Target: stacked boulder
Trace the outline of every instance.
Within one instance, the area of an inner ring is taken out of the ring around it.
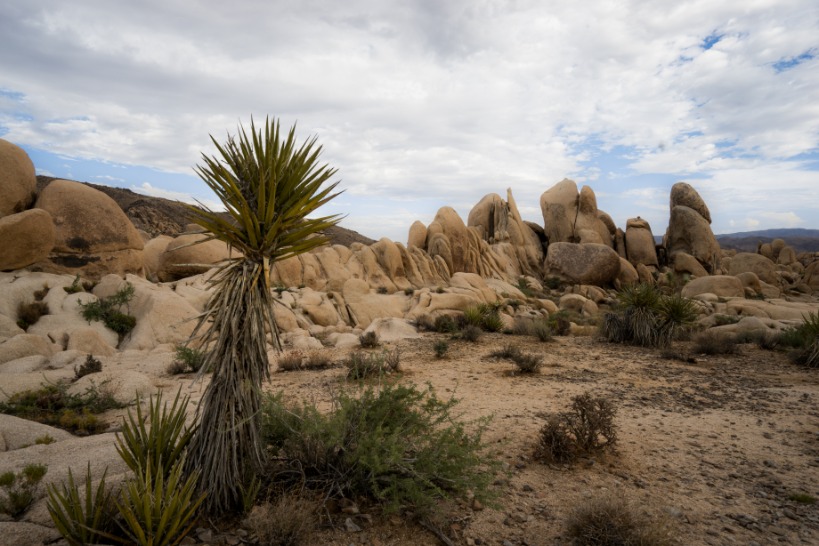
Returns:
[[[25,151],[15,145],[0,139],[0,213],[0,239],[5,244],[0,257],[0,270],[12,270],[28,267],[54,273],[80,274],[89,278],[99,278],[108,273],[124,274],[141,273],[143,241],[136,229],[114,200],[103,193],[80,183],[63,180],[52,181],[38,196],[34,166]]]
[[[669,225],[663,241],[670,265],[675,272],[696,275],[720,273],[721,253],[720,246],[710,227],[711,217],[708,207],[693,187],[683,181],[673,185],[670,196],[670,214]]]
[[[29,209],[36,198],[36,179],[34,166],[25,151],[10,142],[0,139],[0,217],[0,241],[3,241],[3,250],[0,254],[0,270],[13,270],[23,268],[45,259],[55,245],[56,233],[50,213],[40,209]]]

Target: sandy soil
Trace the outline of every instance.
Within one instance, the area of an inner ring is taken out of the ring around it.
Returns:
[[[610,493],[630,500],[636,508],[673,524],[679,544],[819,544],[819,508],[788,499],[797,492],[819,497],[819,372],[794,367],[784,354],[743,345],[739,354],[727,356],[692,355],[694,362],[665,359],[655,350],[610,344],[587,337],[558,337],[550,344],[527,337],[486,334],[476,343],[451,340],[446,358],[434,358],[433,342],[448,336],[426,333],[422,339],[399,342],[404,381],[431,384],[440,396],[455,395],[461,402],[458,407],[468,417],[493,416],[485,440],[504,462],[509,474],[498,478],[500,509],[457,506],[443,525],[454,544],[568,545],[564,527],[567,514],[586,498]],[[568,466],[547,466],[531,457],[545,413],[567,409],[573,396],[587,391],[609,397],[618,407],[619,446],[616,452]],[[355,516],[361,532],[348,532],[339,517],[340,528],[320,531],[313,539],[314,544],[391,546],[441,543],[435,535],[421,527],[371,513],[375,517]],[[268,387],[295,399],[309,399],[325,405],[332,391],[344,383],[342,367],[324,370],[275,373]],[[545,366],[537,376],[516,375],[514,364],[489,357],[490,352],[511,341],[527,352],[543,353]],[[692,349],[688,343],[674,345],[685,355]]]

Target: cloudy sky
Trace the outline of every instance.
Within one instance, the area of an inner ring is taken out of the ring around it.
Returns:
[[[241,123],[276,115],[286,127],[297,122],[300,137],[315,135],[324,147],[323,159],[337,168],[344,194],[322,211],[348,215],[341,224],[371,237],[404,241],[413,220],[429,223],[440,206],[451,205],[464,217],[485,194],[512,191],[525,218],[542,224],[538,196],[565,176],[594,188],[599,205],[623,228],[628,217],[648,218],[656,235],[667,226],[669,189],[676,180],[687,180],[702,194],[711,209],[716,234],[777,227],[819,228],[819,4],[814,0],[581,0],[574,2],[534,0],[349,0],[342,2],[327,0],[139,0],[6,0],[0,4],[0,136],[27,149],[39,173],[118,186],[153,195],[213,202],[192,169],[210,149],[209,134],[223,141]]]

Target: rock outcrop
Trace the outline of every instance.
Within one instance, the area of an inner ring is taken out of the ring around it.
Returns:
[[[613,284],[620,274],[620,257],[611,247],[601,244],[583,244],[559,242],[550,244],[545,262],[544,268],[547,274],[560,277],[572,283],[602,286],[607,286]]]
[[[32,209],[0,218],[0,240],[4,246],[0,254],[0,269],[5,271],[23,268],[46,259],[53,248],[56,240],[56,231],[50,214],[43,209]]]
[[[42,191],[34,206],[47,212],[52,216],[56,231],[55,244],[48,258],[37,264],[42,270],[57,273],[79,274],[91,278],[98,278],[109,273],[124,275],[128,273],[141,273],[143,268],[142,257],[143,241],[133,224],[112,199],[101,192],[79,183],[63,180],[54,180]]]
[[[36,197],[36,185],[35,168],[26,152],[21,148],[5,140],[0,139],[0,194],[0,217],[22,212],[30,207]]]
[[[585,186],[578,192],[576,183],[569,179],[564,179],[541,195],[540,204],[544,222],[544,231],[550,244],[560,242],[604,244],[613,248],[614,233],[609,230],[612,225],[602,219],[597,207],[596,197],[591,187]]]
[[[721,253],[719,244],[710,227],[710,212],[698,193],[688,184],[680,182],[672,187],[670,202],[670,214],[669,225],[664,238],[664,245],[669,261],[673,262],[675,253],[683,252],[695,258],[709,274],[718,274],[720,270],[720,261]]]
[[[635,266],[641,264],[657,269],[659,265],[654,239],[649,223],[643,219],[638,217],[627,220],[627,225],[625,233],[625,243],[627,258],[630,263]]]

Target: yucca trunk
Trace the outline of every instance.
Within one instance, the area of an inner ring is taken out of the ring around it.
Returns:
[[[259,415],[262,381],[270,376],[266,345],[266,331],[271,331],[275,340],[275,323],[272,317],[272,300],[265,275],[264,265],[247,260],[242,260],[225,269],[215,280],[216,291],[208,303],[205,313],[211,322],[203,342],[210,347],[204,364],[204,370],[212,370],[211,382],[197,410],[197,415],[200,425],[191,442],[188,463],[191,469],[200,470],[200,490],[209,492],[204,508],[212,514],[241,508],[243,486],[247,484],[249,476],[261,466],[262,448],[259,438]]]

